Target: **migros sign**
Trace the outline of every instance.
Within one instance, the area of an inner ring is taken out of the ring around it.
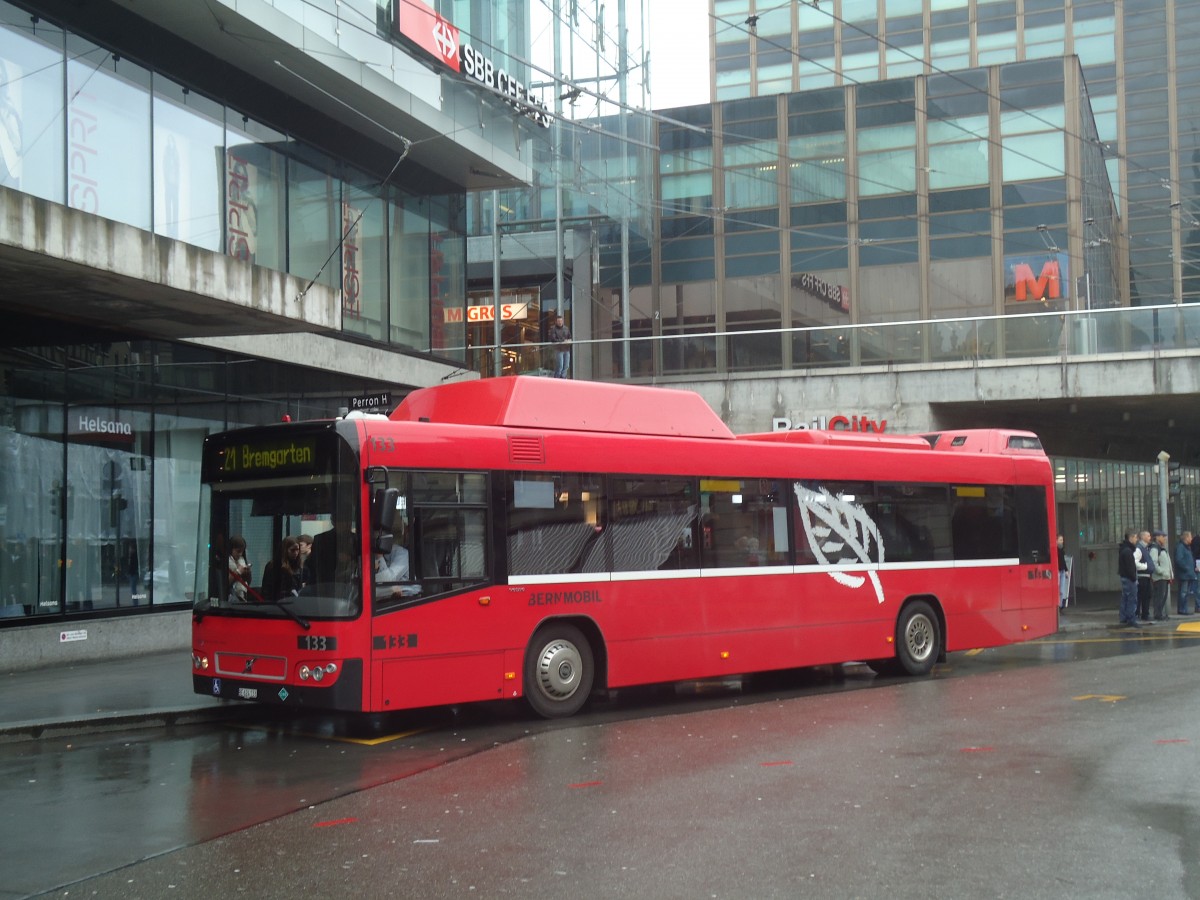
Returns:
[[[1065,253],[1047,258],[1027,257],[1005,257],[1005,298],[1007,302],[1050,301],[1062,300],[1067,298],[1069,281],[1067,270],[1068,262]]]

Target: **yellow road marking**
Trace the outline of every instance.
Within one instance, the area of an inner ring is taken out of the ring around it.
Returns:
[[[289,733],[301,737],[370,746],[391,742],[435,730],[431,727],[421,728],[382,736],[375,738],[360,738],[311,732],[290,732],[285,729],[256,725],[233,723],[228,723],[228,727],[248,731],[265,731],[269,733]]]
[[[1089,700],[1098,700],[1102,702],[1117,702],[1128,698],[1124,696],[1118,695],[1087,694],[1074,697],[1073,699],[1078,701]]]

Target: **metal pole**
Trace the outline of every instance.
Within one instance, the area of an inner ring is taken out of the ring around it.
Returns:
[[[499,189],[493,189],[492,194],[493,257],[493,318],[494,322],[493,351],[493,375],[498,378],[502,375],[501,344],[502,331],[501,326],[501,245],[499,215]]]
[[[621,281],[622,297],[621,312],[623,324],[622,372],[623,378],[629,379],[631,375],[631,342],[630,338],[631,316],[629,268],[630,256],[630,218],[632,211],[632,198],[628,196],[623,199],[623,211],[621,227]],[[619,95],[622,111],[619,117],[621,139],[621,169],[623,190],[633,194],[633,189],[629,188],[629,168],[628,117],[624,112],[628,99],[627,85],[628,71],[626,5],[624,0],[618,0],[618,32],[619,74],[618,79]]]
[[[1170,454],[1162,450],[1158,455],[1159,471],[1159,526],[1164,532],[1171,533],[1168,524],[1169,471]]]

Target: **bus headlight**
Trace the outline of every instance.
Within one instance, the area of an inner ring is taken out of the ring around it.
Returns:
[[[324,664],[301,664],[297,672],[298,676],[301,681],[307,681],[322,682],[325,678],[334,676],[338,671],[338,665],[333,662]]]
[[[192,655],[193,667],[202,670],[206,670],[210,667],[210,662],[207,656],[194,652]]]

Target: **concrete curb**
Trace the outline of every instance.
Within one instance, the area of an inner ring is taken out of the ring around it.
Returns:
[[[232,704],[216,706],[180,709],[166,708],[132,712],[87,714],[44,720],[0,724],[0,744],[66,737],[78,735],[151,728],[167,728],[234,720],[244,717],[258,708],[248,704]]]

